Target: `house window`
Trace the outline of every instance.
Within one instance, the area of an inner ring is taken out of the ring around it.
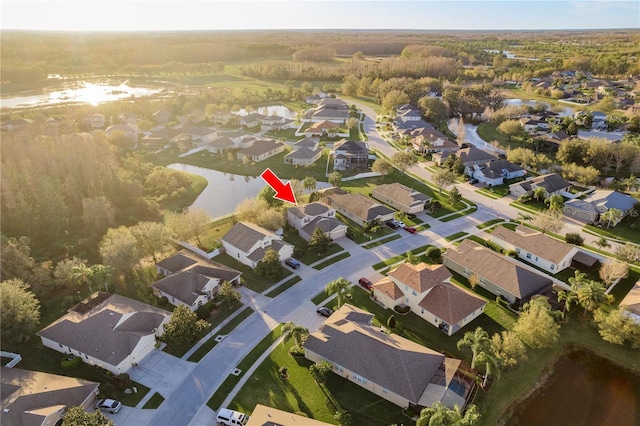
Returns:
[[[538,261],[538,256],[536,256],[535,261]]]
[[[417,292],[415,291],[416,290],[412,291],[412,294],[415,296],[417,296]]]
[[[405,299],[405,303],[409,303],[409,300],[406,296]]]
[[[555,265],[552,264],[550,268],[552,270],[556,269],[555,268]]]
[[[367,382],[367,380],[362,377],[358,375],[354,374],[353,376],[354,380],[362,384],[366,384]]]
[[[520,254],[521,250],[520,248],[516,248],[516,253]]]
[[[526,256],[527,259],[531,259],[532,257],[531,253],[527,253]]]
[[[387,393],[389,392],[384,388],[382,388],[382,393],[386,394]]]

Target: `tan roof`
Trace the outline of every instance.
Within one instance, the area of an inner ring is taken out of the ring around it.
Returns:
[[[246,426],[330,426],[330,424],[296,414],[291,413],[266,406],[261,404],[257,404],[249,419],[249,420]]]
[[[156,330],[171,313],[164,310],[114,293],[93,307],[90,299],[87,303],[81,303],[77,305],[65,315],[36,334],[40,336],[94,357],[111,365],[117,365],[129,356],[141,338],[148,335],[154,335]],[[98,302],[102,297],[103,293],[98,293]]]
[[[394,211],[361,194],[355,193],[347,193],[345,194],[336,194],[328,196],[327,199],[328,203],[332,206],[335,204],[349,211],[364,221],[372,221],[379,217],[393,213]]]
[[[448,249],[443,256],[444,260],[449,260],[461,266],[482,278],[486,279],[520,299],[524,299],[543,290],[553,282],[549,278],[520,266],[510,259],[471,240],[465,239],[456,247]]]
[[[449,283],[439,283],[431,289],[428,293],[418,304],[439,318],[443,319],[449,324],[453,325],[458,323],[475,311],[486,304],[486,301],[474,295],[470,292]]]
[[[258,242],[268,236],[275,236],[274,233],[259,226],[248,222],[237,222],[221,239],[229,244],[246,253]]]
[[[328,318],[318,332],[311,333],[304,344],[305,349],[311,351],[328,360],[414,403],[419,401],[434,375],[439,371],[445,360],[445,355],[394,334],[387,334],[370,324],[372,314],[349,305],[345,305]]]
[[[625,308],[629,311],[635,314],[640,316],[640,281],[638,281],[632,288],[622,301],[620,302],[620,306]]]
[[[316,122],[311,125],[308,130],[318,130],[331,129],[338,128],[341,126],[338,124],[327,120],[323,120],[323,121]]]
[[[518,225],[515,232],[503,226],[499,226],[495,228],[491,235],[514,246],[524,249],[532,254],[555,264],[559,264],[568,254],[574,250],[573,246],[550,237],[530,228]]]
[[[254,144],[247,148],[242,149],[238,152],[244,155],[261,155],[284,146],[284,144],[278,141],[269,139],[267,140],[261,140],[254,142]]]
[[[420,293],[427,291],[436,285],[452,277],[452,273],[442,265],[429,265],[422,263],[415,265],[408,263],[404,263],[388,273],[389,276],[402,284],[406,285]]]
[[[384,277],[373,285],[374,290],[380,292],[384,294],[393,300],[397,300],[405,296],[404,294],[398,286],[392,281],[388,277]]]
[[[379,194],[389,198],[403,205],[410,206],[423,205],[432,198],[404,185],[396,182],[390,184],[378,185],[373,191],[373,195]]]
[[[82,404],[97,390],[100,383],[52,374],[15,368],[0,367],[1,410],[0,417],[0,423],[4,425],[21,426],[41,425],[44,421],[44,417],[66,407],[78,406]]]

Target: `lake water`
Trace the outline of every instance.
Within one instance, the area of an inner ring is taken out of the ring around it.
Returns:
[[[234,212],[238,204],[245,199],[254,198],[266,184],[264,180],[260,177],[255,177],[236,175],[222,172],[215,170],[180,163],[176,163],[167,166],[172,169],[194,174],[204,177],[208,182],[207,186],[194,202],[192,207],[201,208],[207,211],[211,217],[217,217],[229,214]],[[330,186],[327,182],[318,182],[317,187],[319,189],[326,188]],[[304,179],[303,171],[301,171],[300,180]]]
[[[135,97],[135,98],[147,96],[160,92],[162,89],[155,89],[140,87],[131,87],[126,82],[118,84],[108,83],[77,82],[64,88],[46,88],[40,93],[27,96],[21,96],[5,98],[0,99],[0,106],[3,108],[19,108],[39,106],[49,106],[64,103],[85,103],[95,105],[102,103],[120,100]]]
[[[507,424],[515,426],[635,426],[640,425],[640,376],[605,359],[586,351],[579,350],[563,356],[555,365],[553,374],[546,383],[520,406]]]
[[[277,116],[290,119],[294,119],[298,115],[297,112],[291,110],[285,106],[281,105],[270,105],[257,108],[255,111],[265,116]],[[236,114],[241,116],[245,116],[249,114],[248,110],[242,109],[233,112]]]
[[[534,106],[540,104],[546,104],[550,109],[551,104],[545,102],[533,100],[525,100],[517,98],[511,98],[504,101],[505,105],[521,105]],[[574,109],[566,106],[562,106],[560,110],[553,109],[562,117],[572,115],[574,114]]]

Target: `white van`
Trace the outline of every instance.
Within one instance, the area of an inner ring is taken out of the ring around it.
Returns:
[[[221,424],[228,426],[243,426],[247,424],[250,417],[245,414],[238,412],[225,408],[221,408],[217,414],[216,421]]]

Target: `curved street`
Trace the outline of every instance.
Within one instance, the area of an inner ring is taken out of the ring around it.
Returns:
[[[155,351],[130,372],[131,378],[151,388],[147,399],[157,390],[166,399],[157,410],[143,410],[139,408],[124,407],[118,415],[109,415],[117,425],[210,425],[215,423],[215,413],[206,406],[206,402],[246,355],[273,329],[281,322],[293,321],[314,330],[321,322],[315,311],[316,307],[310,299],[322,291],[328,282],[340,277],[344,277],[355,283],[361,276],[373,277],[377,274],[370,265],[429,243],[444,246],[451,245],[444,238],[459,232],[474,234],[483,233],[475,226],[497,218],[515,218],[520,211],[508,204],[514,200],[511,196],[494,200],[477,193],[475,187],[466,183],[456,185],[464,197],[478,206],[477,211],[445,223],[426,215],[426,221],[431,227],[416,234],[401,233],[402,237],[369,250],[362,248],[349,240],[339,243],[350,253],[350,257],[318,271],[304,265],[298,272],[302,280],[273,299],[243,288],[243,301],[256,311],[244,321],[228,336],[217,345],[197,364],[178,359],[159,351]],[[364,128],[369,140],[369,147],[391,157],[397,151],[381,137],[376,128],[376,114],[373,109],[359,102],[349,101],[357,106],[365,113]],[[587,244],[593,245],[597,237],[581,232],[581,227],[575,223],[568,223],[563,232],[580,232],[585,238]],[[426,180],[431,180],[431,173],[424,168],[428,163],[421,163],[411,168],[410,172]],[[472,133],[467,129],[467,138]]]

